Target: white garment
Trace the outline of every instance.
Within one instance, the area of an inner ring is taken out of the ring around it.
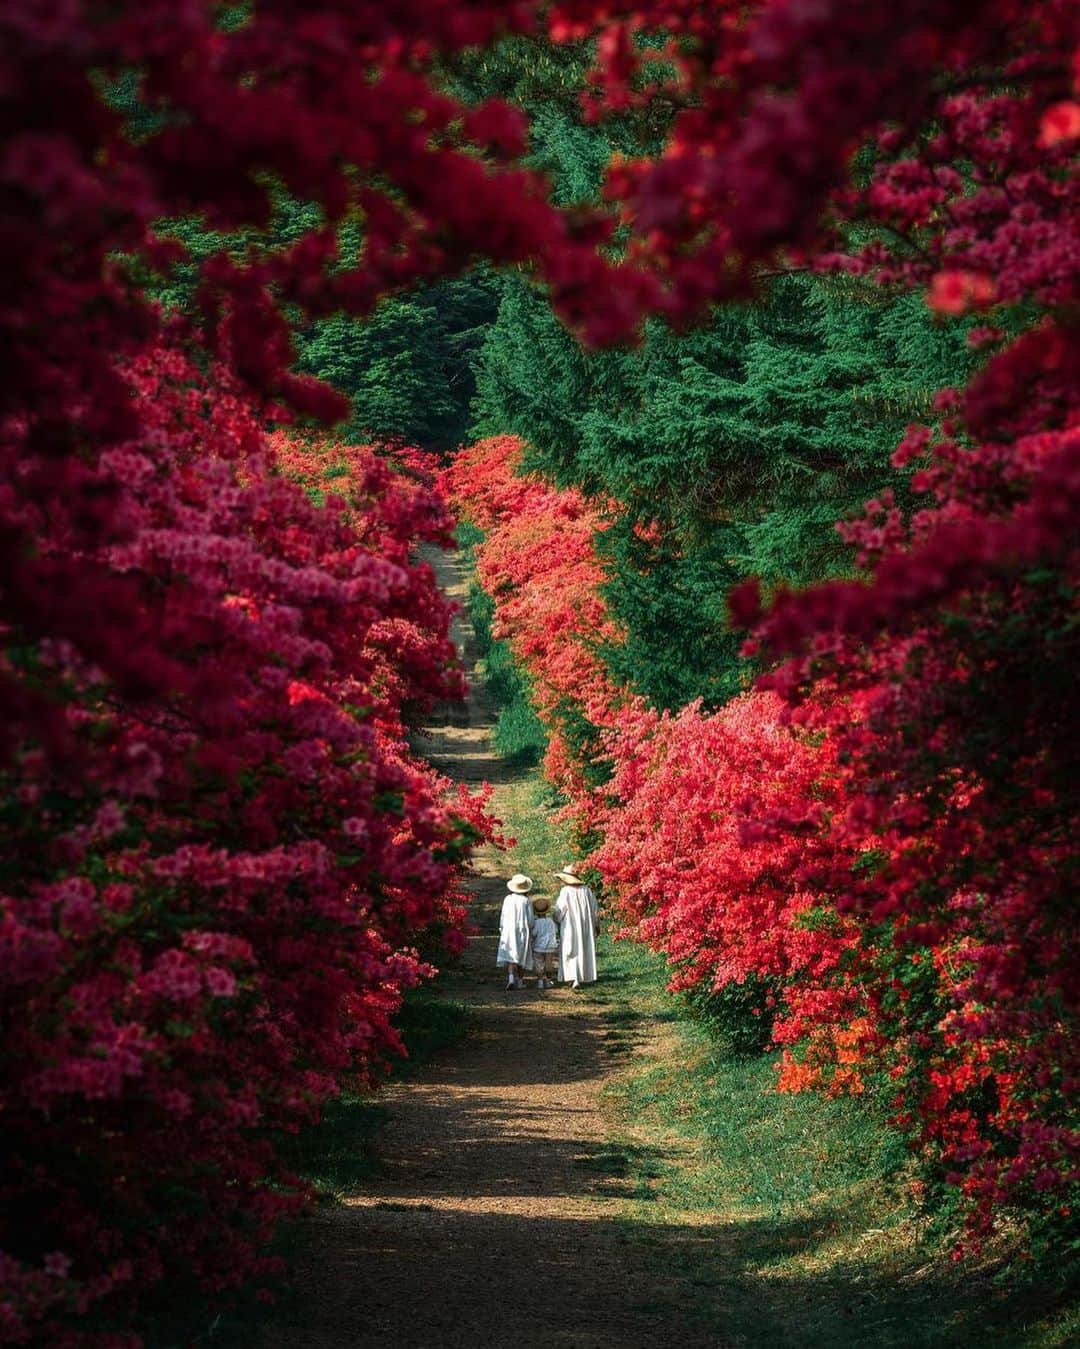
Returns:
[[[559,980],[587,983],[597,980],[595,934],[598,926],[598,907],[596,898],[590,888],[584,885],[568,886],[562,888],[556,901],[555,912],[560,922]]]
[[[496,965],[515,964],[527,969],[531,966],[531,927],[534,917],[531,902],[524,894],[510,892],[504,897],[500,922],[500,937]]]
[[[558,932],[554,921],[550,916],[544,915],[535,918],[531,929],[533,952],[540,953],[552,952],[558,949]]]

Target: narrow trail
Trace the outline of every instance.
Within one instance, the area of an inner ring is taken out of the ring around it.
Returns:
[[[495,963],[497,917],[509,859],[489,847],[478,857],[472,882],[478,930],[459,968],[441,978],[446,996],[469,1005],[469,1033],[410,1080],[390,1085],[379,1097],[390,1115],[379,1137],[377,1174],[341,1204],[317,1213],[310,1223],[297,1269],[300,1303],[283,1326],[265,1326],[259,1349],[322,1349],[373,1346],[571,1346],[575,1349],[636,1349],[675,1344],[691,1349],[715,1349],[721,1343],[692,1318],[693,1290],[656,1271],[648,1249],[627,1230],[631,1199],[597,1162],[610,1141],[598,1098],[604,1085],[625,1070],[598,1009],[564,989],[507,995]],[[517,775],[493,754],[491,738],[495,713],[476,667],[475,636],[464,612],[456,621],[455,635],[473,687],[467,705],[444,711],[422,747],[432,762],[455,779],[496,784],[496,804]],[[463,604],[467,581],[459,558],[431,554],[442,587]]]

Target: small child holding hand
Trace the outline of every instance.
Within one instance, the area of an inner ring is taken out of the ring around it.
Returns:
[[[534,900],[532,906],[536,916],[531,926],[532,962],[534,971],[538,974],[538,988],[542,990],[553,986],[557,964],[558,934],[555,922],[549,914],[550,902],[542,897]]]

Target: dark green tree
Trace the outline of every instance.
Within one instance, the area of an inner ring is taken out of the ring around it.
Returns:
[[[339,314],[294,329],[298,369],[331,383],[352,399],[352,416],[339,432],[350,440],[361,442],[404,442],[439,451],[452,451],[467,436],[475,390],[474,367],[487,332],[497,314],[502,281],[492,270],[479,267],[468,273],[383,300],[366,319]],[[153,283],[159,299],[167,308],[188,309],[193,303],[199,261],[223,249],[257,249],[266,244],[278,249],[320,225],[318,208],[280,194],[269,229],[263,234],[252,230],[240,241],[213,231],[196,219],[162,222],[159,231],[181,240],[191,255],[166,281]],[[356,221],[348,220],[339,228],[341,255],[346,260],[362,246],[362,230]]]
[[[736,581],[752,573],[772,584],[800,584],[842,571],[851,564],[834,524],[887,485],[902,493],[905,480],[889,466],[889,455],[910,420],[928,413],[936,389],[963,379],[971,364],[964,325],[937,323],[915,296],[893,299],[859,282],[792,276],[779,279],[753,304],[720,308],[708,328],[684,335],[653,322],[637,351],[584,353],[553,318],[542,297],[519,282],[508,286],[480,360],[475,408],[478,432],[515,431],[529,443],[528,466],[559,482],[616,504],[617,521],[601,538],[612,565],[607,597],[629,633],[626,645],[608,655],[617,672],[661,706],[676,706],[698,695],[713,703],[731,696],[744,676],[734,636],[727,630],[725,595]]]
[[[349,395],[354,409],[344,434],[355,441],[400,441],[439,451],[450,451],[466,440],[475,390],[474,366],[488,329],[497,314],[499,281],[489,272],[480,270],[383,302],[366,321],[339,315],[320,321],[298,335],[299,368],[331,383]]]
[[[403,441],[450,452],[466,437],[475,390],[474,366],[488,330],[494,322],[505,285],[516,282],[480,267],[462,276],[385,299],[366,320],[339,314],[296,329],[297,368],[327,381],[352,398],[352,417],[341,430],[348,439],[381,442]],[[614,148],[631,154],[658,147],[666,115],[662,107],[600,127],[584,124],[579,99],[592,54],[586,44],[553,44],[535,39],[511,38],[491,49],[460,52],[442,69],[442,79],[455,96],[474,102],[497,96],[525,108],[532,122],[530,165],[549,175],[553,198],[562,204],[596,199],[606,164]],[[322,224],[318,208],[280,192],[275,199],[273,216],[266,230],[223,235],[196,218],[161,222],[159,232],[182,240],[192,258],[166,279],[148,279],[164,305],[182,310],[192,305],[199,261],[225,248],[237,253],[287,245]],[[134,73],[110,91],[114,102],[128,109],[136,133],[146,117],[138,99],[138,80]],[[339,228],[339,245],[344,266],[363,246],[363,221],[349,218]]]

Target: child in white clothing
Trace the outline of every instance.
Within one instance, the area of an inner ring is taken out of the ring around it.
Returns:
[[[538,898],[533,901],[533,909],[536,916],[531,927],[533,967],[538,976],[538,988],[542,990],[553,986],[557,964],[558,934],[555,922],[548,912],[550,905],[546,898]]]

